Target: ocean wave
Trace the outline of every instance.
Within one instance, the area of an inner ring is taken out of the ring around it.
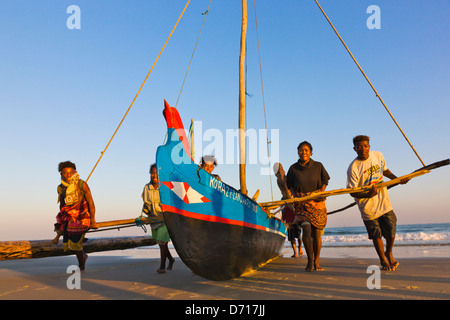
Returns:
[[[450,245],[450,233],[433,233],[418,232],[414,233],[405,233],[407,234],[396,233],[395,244],[400,245],[424,245],[428,244],[433,245]],[[367,234],[348,234],[346,235],[326,235],[322,236],[323,246],[331,245],[332,246],[343,245],[348,246],[352,246],[371,245],[372,241],[368,239]]]
[[[395,245],[450,245],[450,224],[446,223],[442,224],[397,225],[397,231],[395,241]],[[343,227],[341,228],[326,228],[325,233],[322,237],[323,246],[368,246],[372,245],[372,241],[368,239],[367,233],[364,227]]]

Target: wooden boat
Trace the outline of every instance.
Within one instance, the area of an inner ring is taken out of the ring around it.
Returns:
[[[156,158],[160,188],[160,197],[165,219],[173,245],[181,259],[194,273],[211,280],[226,280],[237,277],[264,264],[279,255],[285,241],[286,225],[279,219],[271,215],[249,197],[211,175],[193,162],[183,125],[177,110],[165,103],[164,115],[167,123],[168,139],[166,144],[158,148]]]

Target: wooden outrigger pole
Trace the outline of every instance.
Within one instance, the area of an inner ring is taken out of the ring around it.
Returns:
[[[401,180],[414,178],[430,172],[430,170],[445,166],[450,164],[450,160],[447,159],[442,161],[436,162],[417,170],[412,173],[398,177],[394,179],[374,185],[370,185],[356,188],[352,188],[338,189],[327,191],[311,193],[310,195],[303,197],[277,201],[258,203],[266,210],[268,210],[276,208],[286,204],[295,203],[313,200],[321,198],[325,198],[331,196],[347,194],[363,192],[368,191],[373,187],[379,188],[388,187],[394,186],[399,184]]]
[[[102,222],[98,222],[97,224],[99,228],[111,227],[128,225],[132,224],[136,224],[136,219],[124,219],[122,220],[115,220]],[[140,218],[143,224],[148,224],[154,221],[152,219],[143,217],[144,218]]]

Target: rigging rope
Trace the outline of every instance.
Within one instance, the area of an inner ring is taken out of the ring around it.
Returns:
[[[212,0],[210,0],[207,10],[203,13],[201,14],[205,16],[204,17],[202,25],[193,50],[184,79],[181,86],[180,91],[175,105],[175,109],[177,107],[182,91],[187,77],[191,64],[193,60],[194,55],[199,41],[202,31],[204,25],[209,12],[210,7]]]
[[[271,170],[271,164],[269,152],[269,144],[272,142],[269,142],[268,128],[267,121],[266,110],[264,94],[263,80],[261,59],[260,46],[258,28],[256,9],[256,0],[254,0],[255,23],[256,27],[256,31],[258,50],[259,60],[260,72],[260,76],[262,95],[263,106],[265,123],[265,127],[267,135],[266,139],[267,147],[267,153],[269,164],[269,170]],[[269,173],[270,182],[271,196],[273,202],[273,195],[272,178],[272,174]]]
[[[338,37],[346,49],[357,66],[375,93],[377,98],[380,100],[384,107],[391,117],[394,122],[397,126],[412,149],[424,167],[426,165],[425,164],[420,157],[409,140],[392,114],[370,81],[357,61],[334,26],[320,5],[317,0],[314,0],[324,16]]]
[[[159,53],[150,70],[147,75],[138,91],[131,103],[129,107],[119,124],[104,150],[101,153],[101,155],[98,160],[94,167],[85,181],[87,182],[96,168],[113,139],[126,117],[138,96],[140,92],[147,80],[160,57],[166,46],[177,26],[188,6],[190,2],[190,0],[188,0],[176,23],[175,24],[167,39]]]
[[[205,24],[206,18],[209,12],[209,10],[212,0],[210,0],[208,7],[206,11],[201,14],[205,16],[204,17],[203,22],[198,36],[194,47],[193,53],[192,53],[190,61],[188,65],[184,79],[181,86],[180,91],[175,105],[175,109],[177,107],[182,91],[190,68],[191,62],[192,64],[193,59],[196,49],[198,43],[201,35],[204,24]],[[164,145],[166,141],[167,139],[167,135],[168,133],[166,132],[163,142]]]
[[[147,232],[147,228],[146,228],[142,219],[143,215],[141,213],[141,216],[135,219],[135,222],[136,226],[141,227],[143,230],[145,234]]]

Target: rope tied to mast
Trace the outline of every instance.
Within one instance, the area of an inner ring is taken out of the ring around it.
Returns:
[[[264,91],[263,81],[262,66],[261,58],[260,45],[258,27],[257,17],[256,6],[256,0],[254,0],[254,4],[255,22],[257,41],[258,51],[259,61],[260,73],[260,77],[262,96],[263,107],[264,115],[265,127],[267,135],[266,139],[267,153],[268,160],[269,164],[269,171],[271,167],[271,165],[269,147],[270,143],[271,145],[271,140],[269,140],[268,126],[267,121],[266,109]],[[273,200],[272,174],[270,174],[269,173],[270,184],[271,196],[273,202]]]
[[[179,94],[177,100],[175,104],[175,107],[176,109],[185,83],[187,78],[188,73],[190,69],[191,64],[193,60],[194,55],[196,51],[197,46],[206,20],[207,15],[208,15],[212,0],[210,0],[208,7],[206,11],[201,14],[205,16],[204,17],[198,36],[189,62],[188,67],[186,71],[185,76],[182,83]]]

